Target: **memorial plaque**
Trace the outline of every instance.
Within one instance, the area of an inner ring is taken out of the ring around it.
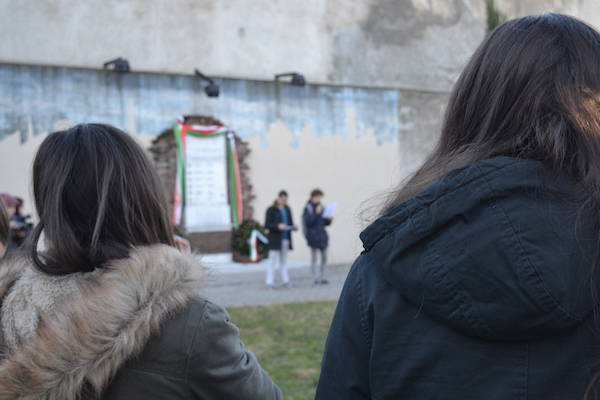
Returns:
[[[186,154],[185,169],[186,173],[185,180],[186,196],[185,219],[187,232],[198,232],[223,231],[231,229],[231,211],[228,201],[227,178],[226,135],[211,137],[196,137],[187,135],[185,148]]]

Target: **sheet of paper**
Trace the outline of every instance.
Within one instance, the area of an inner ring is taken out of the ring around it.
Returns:
[[[337,208],[337,203],[333,202],[335,203],[330,203],[326,205],[324,210],[323,213],[323,217],[326,218],[333,218],[336,210]]]

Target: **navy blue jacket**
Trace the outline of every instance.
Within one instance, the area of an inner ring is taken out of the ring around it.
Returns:
[[[275,206],[272,206],[267,209],[265,219],[265,226],[268,230],[268,238],[269,242],[268,246],[270,250],[281,250],[283,236],[283,232],[279,230],[278,225],[284,222],[279,208]],[[294,226],[292,213],[290,207],[286,205],[285,208],[289,217],[288,225]],[[289,231],[289,249],[293,250],[292,239],[292,230]]]
[[[365,249],[351,269],[341,296],[328,337],[316,399],[322,400],[348,399],[541,400],[581,399],[594,373],[600,370],[600,332],[593,332],[592,299],[589,278],[598,234],[581,208],[575,185],[567,176],[553,177],[540,162],[501,157],[479,162],[447,175],[369,226],[361,235]]]
[[[323,217],[323,210],[317,214],[316,210],[316,206],[309,200],[306,205],[303,212],[303,231],[309,247],[323,249],[327,248],[329,239],[325,227],[331,224],[331,219]]]

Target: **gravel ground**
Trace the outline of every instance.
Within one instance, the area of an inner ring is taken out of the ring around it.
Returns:
[[[314,285],[309,266],[290,268],[289,271],[292,287],[284,287],[268,288],[264,283],[265,271],[252,270],[247,272],[224,273],[216,269],[211,270],[211,276],[207,284],[202,291],[202,295],[214,302],[225,307],[240,306],[264,305],[318,301],[337,300],[340,294],[349,269],[349,265],[333,265],[327,267],[325,275],[330,284],[324,285]]]

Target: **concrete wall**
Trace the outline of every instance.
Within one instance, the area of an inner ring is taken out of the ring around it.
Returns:
[[[426,153],[437,135],[440,117],[447,95],[408,91],[308,85],[304,87],[238,80],[219,80],[223,93],[217,100],[206,97],[194,77],[144,73],[121,74],[81,69],[8,65],[0,65],[0,170],[0,189],[28,198],[31,162],[36,149],[47,132],[80,122],[100,121],[115,125],[132,133],[145,148],[158,133],[171,126],[179,114],[212,115],[228,124],[242,137],[250,141],[252,152],[249,159],[252,181],[255,186],[257,218],[262,221],[264,211],[282,187],[289,191],[296,219],[300,219],[300,213],[311,189],[318,186],[326,192],[326,200],[339,202],[339,213],[331,230],[332,241],[331,262],[349,262],[359,251],[358,233],[365,223],[359,216],[360,211],[381,201],[380,195],[396,184]],[[296,235],[297,249],[291,257],[300,260],[308,260],[308,251],[300,235]]]
[[[294,70],[303,73],[310,82],[357,86],[372,86],[448,92],[466,61],[483,37],[486,26],[485,0],[252,0],[18,0],[0,0],[0,37],[11,39],[0,41],[0,62],[99,68],[103,62],[118,56],[128,58],[134,70],[191,74],[196,67],[212,76],[272,80],[274,74]],[[600,27],[600,3],[596,0],[496,0],[499,10],[510,17],[552,11],[570,13]]]
[[[525,1],[507,0],[495,0],[497,4],[498,9],[508,17],[512,18],[520,16],[536,14],[548,12],[557,12],[572,15],[580,18],[598,28],[600,28],[600,2],[593,0],[529,0]]]
[[[195,67],[212,76],[272,80],[275,74],[295,70],[303,73],[310,82],[360,86],[402,87],[424,90],[447,91],[467,58],[483,36],[485,28],[483,0],[252,0],[85,0],[0,0],[0,37],[11,39],[0,41],[0,62],[86,67],[97,68],[105,61],[118,56],[128,58],[134,70],[191,74]]]

